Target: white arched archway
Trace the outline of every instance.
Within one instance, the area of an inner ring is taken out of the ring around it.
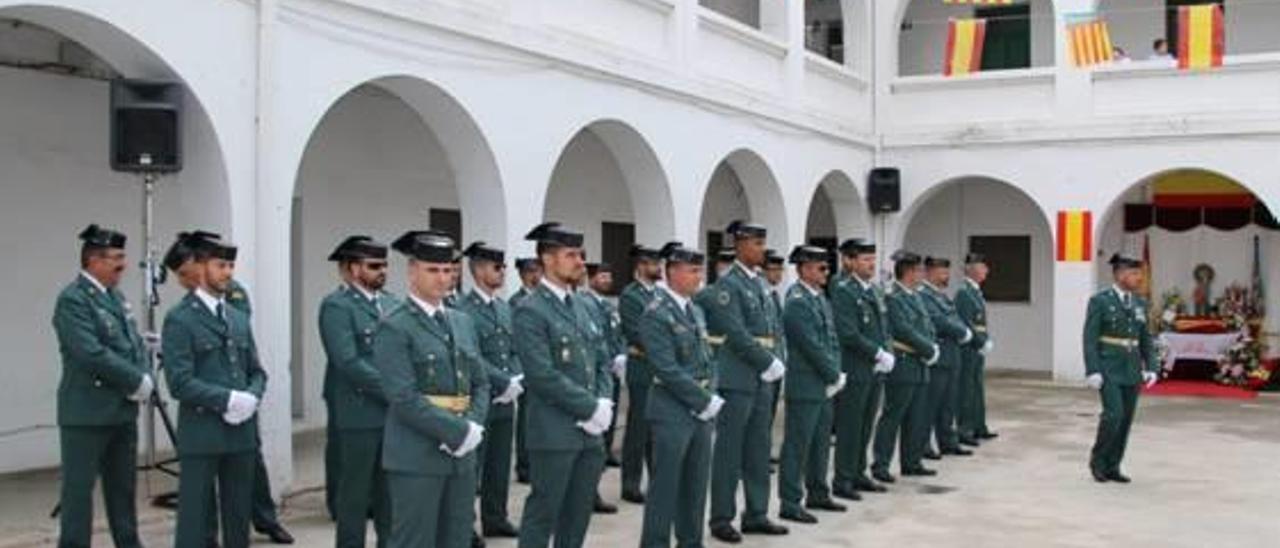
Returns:
[[[851,237],[869,237],[871,230],[869,213],[851,178],[843,171],[835,170],[826,174],[815,189],[808,209],[805,238],[808,243],[820,238],[838,242]]]
[[[705,190],[700,223],[699,246],[711,253],[720,233],[734,220],[748,220],[765,225],[769,229],[768,244],[784,254],[791,242],[788,232],[787,215],[781,190],[772,170],[760,155],[748,149],[739,149],[730,153],[717,165]]]

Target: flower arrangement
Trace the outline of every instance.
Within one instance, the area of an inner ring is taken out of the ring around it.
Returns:
[[[1241,338],[1230,346],[1227,350],[1226,355],[1219,360],[1217,372],[1214,377],[1217,382],[1228,385],[1243,386],[1254,384],[1259,377],[1265,381],[1270,372],[1262,366],[1263,345],[1245,331]]]
[[[1160,314],[1158,318],[1158,325],[1162,331],[1174,331],[1176,319],[1180,316],[1184,315],[1186,310],[1186,303],[1179,290],[1175,288],[1164,292],[1161,296],[1162,305]]]

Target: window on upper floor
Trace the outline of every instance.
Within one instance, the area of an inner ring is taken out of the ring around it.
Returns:
[[[980,2],[945,3],[941,0],[911,0],[907,6],[899,27],[899,75],[914,75],[943,74],[948,63],[948,51],[953,53],[952,60],[971,57],[973,72],[1020,69],[1053,66],[1055,53],[1054,36],[1055,15],[1052,0],[1015,0],[1009,5],[986,5]],[[976,19],[983,20],[984,30],[975,42],[950,39],[951,21]],[[959,55],[954,55],[962,43],[974,44]]]
[[[1225,62],[1230,63],[1232,56],[1265,53],[1280,52],[1280,0],[1098,0],[1098,16],[1106,22],[1113,45],[1126,53],[1128,59],[1137,62],[1174,64],[1180,39],[1178,9],[1182,6],[1216,3],[1222,6]]]
[[[842,0],[805,0],[805,45],[808,50],[840,64],[845,64],[846,54],[846,32],[845,17],[842,7]]]
[[[699,0],[699,4],[703,7],[754,28],[761,29],[761,7],[759,2],[755,0]]]

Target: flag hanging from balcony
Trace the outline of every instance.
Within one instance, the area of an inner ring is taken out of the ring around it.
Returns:
[[[1068,24],[1067,31],[1070,52],[1073,65],[1078,68],[1113,62],[1114,53],[1107,22],[1094,18]]]
[[[1184,70],[1195,70],[1222,66],[1225,43],[1223,13],[1220,4],[1204,4],[1192,6],[1180,6],[1178,12],[1178,67]]]
[[[1092,257],[1092,216],[1090,211],[1084,210],[1070,210],[1066,211],[1059,211],[1057,222],[1058,239],[1057,244],[1057,261],[1062,262],[1089,262]]]
[[[948,76],[965,75],[980,71],[986,24],[985,19],[952,19],[949,23],[949,30],[946,45],[944,75]]]
[[[965,4],[972,5],[1012,5],[1014,0],[943,0],[943,4],[954,4],[961,5]]]

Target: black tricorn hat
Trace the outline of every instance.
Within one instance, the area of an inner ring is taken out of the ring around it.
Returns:
[[[669,264],[685,263],[686,264],[702,264],[705,260],[705,255],[698,250],[685,248],[681,242],[674,241],[667,244],[662,248],[661,253],[662,259]]]
[[[1113,268],[1113,270],[1136,268],[1141,268],[1144,262],[1140,259],[1122,252],[1119,252],[1112,255],[1108,262]]]
[[[540,244],[558,247],[567,247],[580,248],[583,244],[583,235],[575,230],[565,226],[558,222],[546,222],[535,227],[525,236],[526,240],[535,241]]]
[[[485,241],[475,241],[462,252],[462,255],[473,261],[485,261],[497,263],[505,263],[505,253],[503,250],[490,246]]]
[[[447,235],[436,231],[408,231],[391,243],[391,248],[413,259],[426,262],[443,263],[452,263],[458,256],[453,239]]]
[[[716,262],[733,262],[736,258],[736,251],[732,248],[722,248],[716,252],[715,258]]]
[[[876,245],[869,240],[862,238],[850,238],[842,242],[839,247],[839,251],[846,256],[855,256],[865,254],[875,253],[876,249]]]
[[[971,252],[966,255],[964,259],[966,265],[981,264],[987,264],[986,256],[980,253]]]
[[[906,250],[898,250],[889,258],[896,264],[902,264],[910,266],[917,265],[922,263],[922,257],[916,253]]]
[[[828,251],[820,247],[808,245],[797,245],[792,250],[789,256],[789,262],[796,265],[804,263],[815,262],[827,262],[828,258]]]
[[[948,258],[930,256],[925,259],[924,263],[927,268],[948,268],[951,266],[951,262]]]
[[[194,259],[199,248],[213,244],[221,240],[221,236],[216,233],[199,230],[179,232],[176,236],[175,240],[168,249],[162,261],[165,267],[175,271],[188,261]]]
[[[371,259],[386,259],[388,252],[387,246],[368,236],[360,235],[354,235],[348,237],[339,244],[328,257],[328,261],[353,261]]]
[[[520,272],[528,272],[537,270],[539,266],[538,259],[530,257],[523,258],[516,258],[515,263],[516,269]]]
[[[78,238],[87,246],[103,248],[124,249],[128,238],[122,233],[111,229],[103,228],[96,224],[91,224],[79,233]]]
[[[609,273],[613,272],[612,266],[608,263],[600,263],[592,262],[585,265],[589,277],[593,277],[602,271]]]
[[[641,260],[656,261],[661,259],[661,251],[639,244],[634,244],[629,251],[629,256],[637,260]]]
[[[725,233],[735,238],[767,238],[767,229],[762,225],[741,220],[734,220],[725,228]]]
[[[765,265],[782,265],[786,263],[786,258],[778,254],[777,250],[771,249],[767,249],[765,255]],[[803,247],[802,245],[797,247]]]

